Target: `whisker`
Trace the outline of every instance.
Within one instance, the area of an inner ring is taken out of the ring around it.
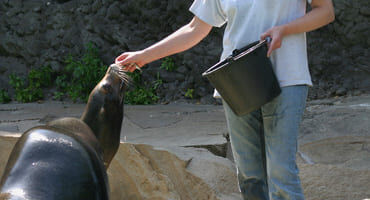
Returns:
[[[109,72],[115,73],[125,84],[130,84],[132,79],[131,78],[126,72],[126,71],[122,69],[122,68],[115,64],[111,64],[109,68],[110,68]]]

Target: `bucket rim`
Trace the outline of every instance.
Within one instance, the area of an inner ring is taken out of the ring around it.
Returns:
[[[257,41],[251,44],[256,44],[254,45],[240,52],[239,51],[237,55],[233,55],[233,54],[229,56],[225,59],[221,61],[220,61],[211,67],[206,70],[206,71],[202,73],[202,76],[207,76],[220,70],[223,69],[231,62],[237,61],[239,59],[250,54],[260,48],[265,44],[270,42],[271,40],[269,37],[264,40],[260,41]],[[237,49],[232,52],[238,51],[238,49]]]

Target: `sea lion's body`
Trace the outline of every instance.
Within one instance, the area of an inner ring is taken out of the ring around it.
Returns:
[[[20,138],[14,147],[9,159],[0,183],[0,198],[16,200],[109,200],[109,190],[106,170],[118,149],[120,141],[120,134],[123,117],[124,94],[127,83],[127,75],[117,66],[112,65],[108,70],[106,74],[90,94],[88,102],[81,119],[71,118],[64,118],[53,121],[44,126],[35,127],[25,132]]]
[[[13,149],[2,179],[2,184],[1,193],[9,193],[13,196],[9,199],[51,200],[79,200],[83,199],[100,200],[104,200],[109,199],[108,194],[109,190],[106,172],[104,167],[100,150],[96,148],[97,141],[89,128],[80,119],[64,118],[53,122],[49,125],[36,127],[29,130],[22,135]]]

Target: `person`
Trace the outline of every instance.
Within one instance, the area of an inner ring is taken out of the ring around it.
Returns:
[[[271,41],[269,45],[267,55],[270,59],[282,90],[280,95],[254,112],[241,116],[236,116],[224,101],[223,104],[234,157],[237,169],[239,188],[244,199],[271,199],[275,200],[286,199],[299,200],[304,198],[301,186],[296,163],[297,141],[299,125],[304,110],[308,91],[308,87],[312,85],[308,67],[305,32],[311,31],[330,23],[334,20],[334,8],[331,0],[308,0],[312,9],[306,13],[306,0],[286,0],[282,1],[274,0],[195,0],[189,9],[195,16],[190,22],[162,40],[147,48],[139,51],[123,53],[116,58],[115,62],[126,70],[131,71],[153,61],[191,48],[207,36],[213,27],[220,27],[226,24],[223,40],[223,49],[221,60],[230,55],[234,49],[240,48],[252,42],[270,37]],[[213,96],[220,97],[216,90]]]

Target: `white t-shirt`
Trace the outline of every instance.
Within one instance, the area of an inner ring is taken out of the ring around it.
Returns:
[[[231,55],[233,50],[244,46],[255,41],[259,40],[262,33],[275,26],[288,23],[304,15],[306,11],[306,0],[213,0],[195,0],[189,10],[200,19],[209,24],[216,27],[220,27],[227,22],[223,38],[223,52],[220,59],[222,60]],[[311,78],[309,73],[307,57],[306,37],[305,33],[284,36],[281,47],[273,51],[270,57],[275,72],[281,87],[304,84],[312,86]],[[219,97],[219,94],[215,91],[214,97]],[[310,4],[312,0],[308,0]]]

